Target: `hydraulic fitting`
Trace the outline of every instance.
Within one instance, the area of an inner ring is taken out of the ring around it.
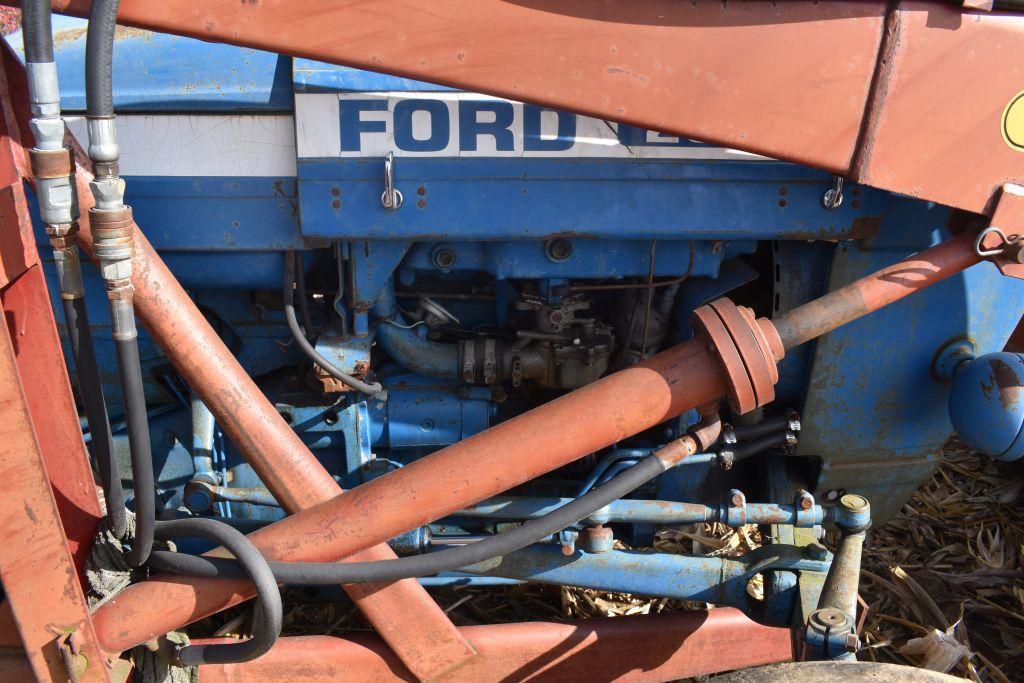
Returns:
[[[33,118],[40,119],[53,119],[60,120],[60,103],[57,66],[52,60],[45,62],[26,62],[26,74],[29,86],[30,108]]]
[[[601,553],[611,551],[614,547],[614,536],[611,527],[600,525],[585,527],[579,532],[578,544],[583,551],[589,553]]]
[[[97,177],[116,177],[118,173],[119,149],[116,138],[115,117],[111,116],[89,116],[87,122],[89,142],[88,153],[94,164],[94,170]],[[121,183],[121,197],[123,200],[123,183]],[[100,202],[100,197],[96,195],[97,206]]]
[[[80,263],[80,257],[75,237],[77,230],[77,223],[56,225],[52,224],[46,224],[46,231],[49,236],[62,299],[67,300],[83,299],[85,294]]]
[[[91,208],[89,213],[94,242],[93,252],[100,262],[101,274],[106,283],[112,319],[113,337],[117,340],[129,340],[138,337],[132,304],[133,288],[131,284],[132,268],[131,262],[134,248],[133,220],[131,208],[122,204],[118,209]],[[95,182],[90,184],[98,200],[100,195],[97,190],[109,189],[109,183]],[[123,188],[123,183],[117,178],[112,179]]]
[[[71,300],[84,298],[84,291],[76,239],[78,212],[77,197],[73,181],[74,163],[71,150],[65,146],[65,123],[60,116],[60,105],[56,66],[53,62],[31,63],[26,64],[29,88],[30,105],[33,116],[29,123],[36,142],[30,154],[40,214],[51,243],[62,299]]]

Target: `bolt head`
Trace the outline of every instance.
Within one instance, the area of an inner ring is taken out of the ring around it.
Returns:
[[[545,254],[552,262],[563,262],[569,259],[573,252],[573,246],[571,242],[565,239],[560,238],[548,241],[545,245]]]
[[[815,611],[811,616],[810,620],[819,626],[825,628],[832,628],[841,627],[848,624],[849,618],[842,611],[832,608],[824,608]]]
[[[435,267],[442,270],[450,268],[456,263],[456,254],[451,248],[443,247],[435,250],[432,255],[432,260]]]
[[[868,502],[864,497],[854,494],[845,494],[840,499],[839,504],[844,508],[852,512],[859,512],[865,510],[868,506]]]
[[[818,561],[824,561],[828,555],[827,549],[821,544],[817,542],[812,542],[805,547],[805,553],[808,558]]]

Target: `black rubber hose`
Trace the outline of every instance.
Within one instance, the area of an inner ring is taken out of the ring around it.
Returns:
[[[51,4],[49,0],[22,0],[22,25],[25,55],[25,62],[30,63],[48,63],[54,61],[53,50],[51,14]]]
[[[767,418],[757,423],[749,425],[732,425],[733,432],[738,440],[748,440],[788,429],[791,421],[790,417],[784,415]]]
[[[112,88],[112,66],[113,44],[119,0],[93,0],[90,11],[87,31],[86,52],[86,107],[88,117],[109,117],[114,115]]]
[[[665,471],[665,465],[660,459],[652,455],[573,501],[539,518],[528,521],[517,527],[474,543],[439,552],[396,559],[370,562],[291,563],[287,562],[268,562],[277,581],[288,584],[309,585],[328,585],[342,583],[384,582],[431,575],[460,568],[514,552],[570,527],[605,506],[629,493]],[[151,567],[164,571],[210,578],[245,578],[246,574],[240,563],[230,559],[157,551],[151,557]]]
[[[152,549],[155,520],[155,486],[148,419],[137,339],[115,339],[132,467],[132,476],[135,501],[136,528],[129,559],[130,565],[136,567],[146,564]]]
[[[177,650],[177,663],[182,666],[237,663],[250,661],[268,652],[280,635],[283,617],[283,607],[279,589],[269,565],[253,543],[239,531],[225,524],[210,519],[193,518],[158,522],[155,531],[159,539],[188,538],[201,538],[212,541],[229,550],[238,561],[237,566],[244,568],[243,575],[251,581],[257,589],[256,617],[252,638],[235,644],[188,645]]]
[[[283,297],[283,305],[286,321],[296,343],[309,359],[321,367],[330,375],[347,386],[357,391],[367,394],[379,394],[382,390],[380,383],[367,383],[350,376],[338,368],[316,351],[306,338],[297,321],[294,302],[296,280],[295,273],[295,261],[298,253],[288,251],[285,255],[285,277]]]
[[[63,299],[64,313],[84,409],[91,436],[91,441],[106,505],[109,530],[118,538],[125,536],[126,522],[124,495],[118,466],[114,451],[111,430],[85,302],[83,298]]]
[[[783,447],[787,445],[788,435],[786,431],[781,431],[769,435],[763,436],[751,442],[735,446],[732,450],[734,454],[734,460],[740,460],[757,455],[771,448]]]
[[[301,254],[298,252],[294,252],[295,265],[296,271],[295,277],[299,311],[304,329],[304,336],[308,339],[314,336],[314,332],[308,303],[304,271]]]

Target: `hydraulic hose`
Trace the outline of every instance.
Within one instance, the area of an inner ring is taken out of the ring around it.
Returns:
[[[285,256],[285,279],[283,297],[283,307],[287,323],[295,341],[299,347],[310,360],[322,368],[333,377],[347,386],[359,392],[372,395],[381,393],[383,387],[378,383],[366,383],[344,372],[321,355],[315,349],[308,341],[299,325],[296,315],[294,301],[296,281],[296,260],[298,256],[297,252],[287,252]]]
[[[187,645],[177,651],[177,663],[182,666],[237,663],[250,661],[266,653],[275,643],[280,634],[283,617],[283,607],[279,589],[268,564],[254,544],[239,531],[223,523],[208,519],[194,518],[158,522],[155,530],[157,537],[163,539],[184,538],[201,538],[215,542],[227,549],[237,558],[237,566],[242,569],[242,575],[252,581],[257,590],[256,617],[252,638],[235,644]]]
[[[51,6],[47,0],[26,0],[23,4],[23,34],[32,118],[30,124],[36,144],[30,151],[40,215],[50,240],[81,397],[92,438],[93,450],[106,504],[109,530],[118,538],[123,537],[126,527],[123,492],[113,447],[110,426],[84,298],[85,294],[76,237],[79,214],[73,176],[75,171],[70,152],[65,143],[65,124],[61,117],[59,87],[53,53]]]
[[[93,0],[88,21],[86,51],[86,107],[88,117],[112,117],[114,113],[112,89],[112,66],[113,44],[119,0]]]
[[[126,531],[126,519],[123,490],[117,461],[114,454],[111,429],[84,298],[63,298],[63,308],[84,409],[91,436],[91,444],[95,454],[101,487],[104,493],[108,522],[111,532],[118,538],[122,538]]]
[[[25,57],[26,63],[45,63],[54,61],[53,50],[51,14],[51,3],[47,0],[23,0],[22,5],[22,23]]]
[[[792,431],[780,431],[763,436],[747,443],[723,447],[719,452],[719,461],[725,469],[729,469],[738,461],[758,455],[771,448],[782,448],[790,446],[796,443],[796,438]]]
[[[149,427],[137,341],[134,337],[130,339],[115,339],[132,466],[132,476],[135,499],[136,530],[129,557],[129,563],[136,567],[146,564],[152,550],[155,522],[155,489]]]
[[[794,424],[798,424],[796,418],[788,415],[781,415],[767,418],[757,423],[749,425],[732,425],[733,433],[737,440],[747,441],[770,434],[795,429]]]
[[[544,516],[526,522],[522,525],[474,543],[434,553],[374,562],[328,563],[310,563],[268,562],[275,578],[281,583],[305,585],[329,585],[341,583],[387,582],[430,575],[453,570],[514,552],[568,528],[649,481],[666,470],[666,465],[658,456],[650,455],[604,484]],[[159,570],[208,578],[245,579],[246,572],[240,563],[231,559],[158,551],[152,554],[151,566]]]
[[[177,652],[178,663],[184,665],[245,662],[260,656],[270,649],[280,633],[283,612],[278,588],[264,558],[245,536],[228,526],[209,520],[179,520],[164,522],[157,528],[155,520],[155,483],[147,413],[132,301],[133,296],[131,260],[134,242],[132,211],[123,203],[124,183],[118,176],[119,153],[114,122],[112,83],[112,59],[118,0],[94,0],[90,11],[86,52],[86,90],[90,156],[96,175],[90,186],[96,201],[89,213],[94,236],[94,252],[99,259],[110,302],[113,336],[115,340],[132,462],[136,515],[136,535],[128,558],[131,566],[141,566],[150,558],[155,533],[161,537],[196,536],[214,541],[227,548],[237,559],[245,575],[257,586],[259,611],[254,637],[240,644],[187,646]]]

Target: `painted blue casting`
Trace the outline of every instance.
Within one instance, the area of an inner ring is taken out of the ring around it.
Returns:
[[[1024,356],[1017,353],[1000,352],[988,354],[964,363],[958,368],[949,399],[950,419],[957,434],[975,449],[1000,461],[1014,461],[1024,456]]]

